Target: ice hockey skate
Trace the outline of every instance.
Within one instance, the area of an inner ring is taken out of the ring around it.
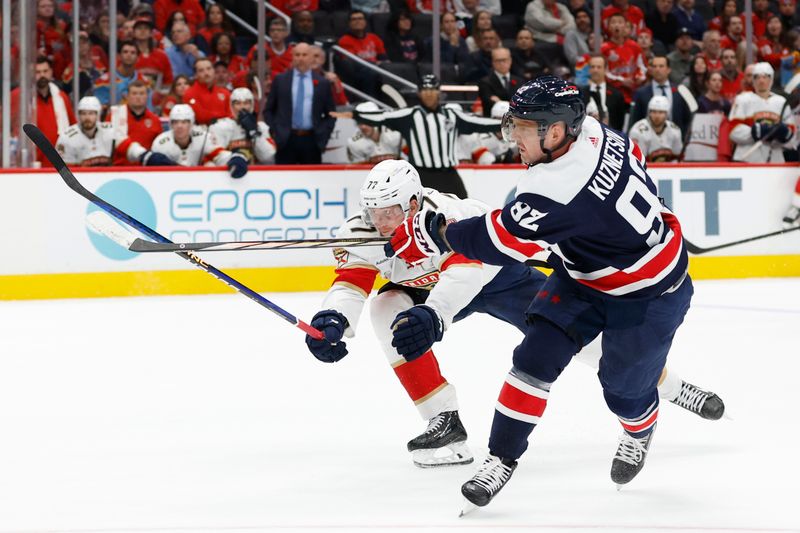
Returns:
[[[782,220],[784,228],[788,229],[795,226],[800,225],[800,208],[795,206],[791,206]]]
[[[467,433],[459,418],[457,411],[448,411],[439,414],[430,419],[428,426],[423,433],[408,442],[407,446],[415,465],[422,468],[427,468],[468,464],[474,461],[473,456],[466,443]]]
[[[621,489],[622,485],[629,483],[643,468],[652,438],[655,431],[656,425],[654,425],[652,431],[642,438],[635,438],[625,431],[619,439],[619,445],[612,463],[611,472],[611,478],[617,485],[617,490]]]
[[[473,478],[462,485],[461,491],[467,502],[459,516],[464,516],[476,508],[486,506],[508,481],[516,468],[518,463],[514,461],[497,457],[493,455],[489,455]]]
[[[722,401],[715,393],[703,390],[688,382],[682,381],[681,388],[678,396],[674,399],[671,402],[707,420],[719,420],[723,415],[725,411],[725,407]]]

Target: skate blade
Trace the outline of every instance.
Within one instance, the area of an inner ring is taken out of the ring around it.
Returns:
[[[616,484],[616,490],[618,493],[622,489],[624,485],[622,484]]]
[[[464,501],[464,505],[462,509],[459,514],[459,519],[474,511],[479,508],[477,506],[465,498]]]
[[[455,443],[439,448],[414,450],[412,453],[412,459],[415,466],[422,468],[430,468],[465,465],[472,463],[474,458],[468,446],[464,442]]]

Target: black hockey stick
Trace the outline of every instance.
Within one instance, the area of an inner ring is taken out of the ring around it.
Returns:
[[[706,253],[762,239],[787,233],[800,229],[800,225],[794,227],[780,230],[740,240],[705,248],[700,247],[693,244],[684,238],[684,242],[686,246],[687,252],[697,255]]]
[[[389,242],[389,238],[375,237],[377,238],[351,238],[329,239],[283,240],[251,241],[214,242],[196,243],[165,243],[148,241],[138,238],[132,241],[128,249],[135,252],[170,252],[193,251],[235,251],[258,250],[306,249],[371,246],[382,245]]]
[[[152,239],[161,243],[172,244],[169,240],[149,227],[95,195],[84,187],[77,179],[67,166],[61,157],[39,128],[32,124],[24,124],[23,129],[26,134],[42,152],[54,167],[68,187],[100,208],[118,220],[126,224]],[[324,339],[324,334],[273,303],[256,292],[206,262],[193,253],[189,252],[176,252],[179,256],[207,272],[249,298],[316,339]]]

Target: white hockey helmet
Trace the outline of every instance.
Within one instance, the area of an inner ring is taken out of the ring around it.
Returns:
[[[102,107],[100,102],[98,98],[94,96],[86,96],[81,98],[78,104],[77,109],[79,111],[85,111],[96,112],[100,114]]]
[[[254,101],[254,96],[250,89],[244,87],[240,87],[235,89],[231,92],[230,101],[232,103],[238,101]]]
[[[668,112],[670,107],[668,99],[664,96],[658,95],[660,96],[653,96],[650,100],[648,104],[648,112],[653,111],[659,111]]]
[[[494,103],[491,109],[490,114],[491,118],[499,119],[503,118],[509,109],[509,101],[499,101]]]
[[[369,101],[359,103],[354,109],[359,112],[380,112],[379,106],[373,102]]]
[[[420,203],[423,196],[423,187],[418,172],[410,163],[404,160],[383,160],[372,168],[360,190],[360,201],[365,221],[370,224],[369,209],[389,207],[399,204],[407,215],[410,209],[410,200],[415,197]]]
[[[191,106],[187,104],[177,104],[170,110],[169,119],[171,121],[178,121],[187,120],[194,124],[195,122],[195,114]]]
[[[753,77],[760,75],[765,75],[769,77],[774,79],[774,70],[770,63],[766,62],[759,62],[754,65],[752,72]]]

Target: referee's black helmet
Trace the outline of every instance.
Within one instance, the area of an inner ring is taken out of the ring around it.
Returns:
[[[424,74],[420,79],[418,85],[418,91],[429,89],[439,90],[440,86],[440,81],[436,75],[432,74]]]
[[[586,115],[586,108],[577,87],[555,76],[545,75],[529,81],[519,88],[510,100],[509,110],[504,118],[504,125],[509,122],[511,117],[537,122],[540,132],[545,132],[550,125],[560,122],[565,122],[567,135],[576,138],[580,132],[581,127]]]

